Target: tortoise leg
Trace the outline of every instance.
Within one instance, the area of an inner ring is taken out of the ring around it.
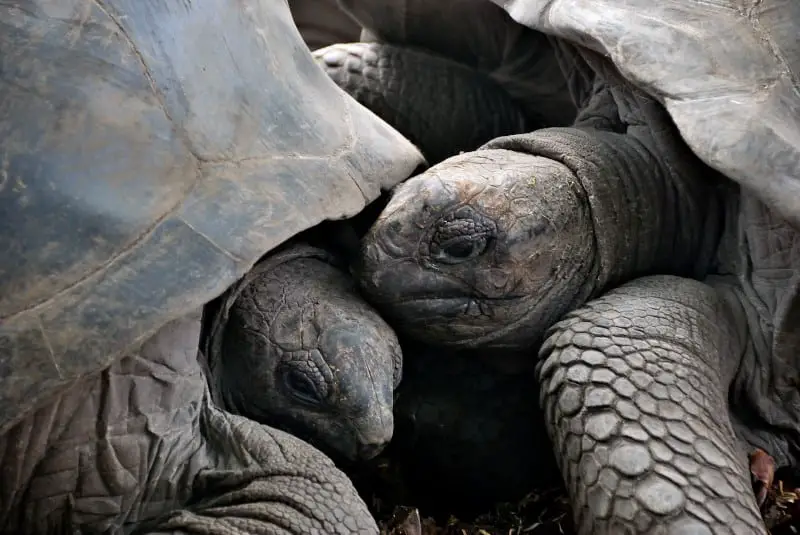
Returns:
[[[349,480],[326,456],[308,444],[288,434],[206,405],[203,409],[209,449],[203,453],[211,459],[210,466],[197,474],[192,487],[195,502],[173,511],[157,524],[133,535],[230,535],[238,532],[256,535],[300,535],[314,533],[345,535],[378,535],[377,525]]]
[[[734,432],[728,412],[727,390],[741,353],[732,313],[719,293],[710,286],[697,281],[669,276],[644,277],[622,286],[572,312],[551,329],[541,351],[538,373],[545,419],[574,508],[579,534],[760,534],[767,533],[752,492],[746,451]]]
[[[473,150],[495,137],[526,132],[539,126],[527,121],[520,107],[503,88],[485,74],[467,66],[424,50],[381,43],[344,43],[317,50],[313,53],[328,75],[345,91],[417,145],[431,165],[460,152]]]

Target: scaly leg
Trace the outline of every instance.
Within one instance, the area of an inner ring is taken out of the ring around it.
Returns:
[[[728,412],[727,389],[740,355],[732,313],[715,289],[697,281],[669,276],[652,276],[630,282],[571,313],[551,329],[540,354],[542,360],[538,373],[542,388],[541,399],[547,425],[574,508],[579,534],[765,534],[766,530],[753,495],[746,452],[733,431]]]
[[[342,43],[314,51],[314,56],[334,82],[351,96],[395,128],[420,148],[427,160],[432,165],[460,152],[474,150],[495,137],[526,132],[542,125],[527,120],[519,106],[503,88],[480,71],[427,51],[381,43]]]

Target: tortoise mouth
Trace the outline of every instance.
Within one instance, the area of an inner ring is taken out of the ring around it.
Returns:
[[[450,346],[472,345],[493,339],[493,334],[503,322],[498,323],[492,306],[485,301],[469,296],[450,297],[430,296],[406,297],[387,306],[385,312],[392,322],[400,330],[422,341],[429,342],[433,341]]]
[[[462,295],[456,296],[426,295],[404,296],[401,300],[383,304],[383,311],[392,324],[400,331],[422,342],[456,348],[519,349],[519,344],[514,335],[525,322],[530,310],[525,305],[525,299],[516,295],[493,299],[484,297]]]
[[[428,325],[432,323],[447,322],[456,319],[462,319],[467,313],[474,299],[466,296],[452,297],[426,296],[407,296],[399,300],[385,306],[387,313],[405,325]]]

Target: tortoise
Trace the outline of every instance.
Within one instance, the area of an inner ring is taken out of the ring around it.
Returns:
[[[331,78],[357,100],[391,124],[419,147],[431,165],[461,151],[469,151],[498,136],[525,132],[547,125],[570,125],[576,113],[554,51],[547,43],[547,37],[517,24],[503,11],[490,3],[466,0],[471,9],[460,9],[460,2],[414,2],[387,7],[386,11],[375,9],[360,10],[359,4],[343,3],[343,12],[351,11],[362,25],[362,43],[343,42],[313,51],[314,55]],[[459,29],[448,28],[443,34],[428,29],[445,28],[455,18],[459,21]],[[424,10],[420,17],[410,18],[417,10]]]
[[[394,428],[393,409],[394,392],[402,378],[402,354],[396,335],[380,316],[361,298],[347,269],[346,255],[339,253],[328,243],[321,247],[299,240],[294,240],[262,260],[214,303],[206,308],[208,332],[201,346],[207,359],[208,375],[212,380],[211,395],[217,406],[230,412],[286,431],[316,446],[335,460],[351,461],[371,459],[380,453],[392,438]]]
[[[0,169],[0,216],[6,229],[0,241],[0,407],[0,450],[3,454],[0,493],[0,532],[21,534],[58,532],[259,533],[377,533],[376,523],[344,474],[322,452],[287,433],[222,410],[213,402],[198,352],[202,307],[240,279],[265,253],[318,222],[349,217],[425,162],[418,150],[397,132],[338,88],[314,61],[292,21],[286,2],[135,2],[71,0],[13,0],[0,5]]]
[[[800,397],[797,374],[800,345],[800,143],[797,26],[800,21],[800,3],[775,0],[751,2],[681,0],[660,5],[642,2],[512,0],[500,3],[515,21],[549,36],[579,111],[573,125],[496,138],[475,151],[450,158],[400,185],[364,240],[361,258],[355,271],[366,296],[401,334],[440,346],[489,350],[536,350],[543,417],[572,501],[579,533],[766,533],[751,486],[746,453],[765,450],[781,465],[796,463],[800,452]],[[423,1],[342,1],[368,31],[391,44],[395,28],[419,28],[441,40],[482,39],[479,33],[460,31],[480,2],[445,2],[454,17],[436,18]],[[404,74],[399,70],[383,77],[401,86]],[[769,474],[755,483],[769,485]]]

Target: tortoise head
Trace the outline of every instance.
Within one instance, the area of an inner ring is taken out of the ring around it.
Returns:
[[[309,442],[333,457],[348,460],[367,459],[375,456],[387,445],[393,434],[393,395],[401,376],[402,355],[395,333],[357,293],[354,283],[343,271],[320,259],[301,257],[262,272],[244,288],[233,303],[222,335],[221,356],[214,372],[225,408],[259,422],[283,429]]]
[[[477,347],[529,348],[584,290],[586,266],[594,261],[594,241],[589,208],[576,176],[565,166],[547,158],[505,150],[483,150],[452,157],[397,186],[384,210],[365,237],[355,272],[365,295],[398,331],[425,342],[448,346]]]

